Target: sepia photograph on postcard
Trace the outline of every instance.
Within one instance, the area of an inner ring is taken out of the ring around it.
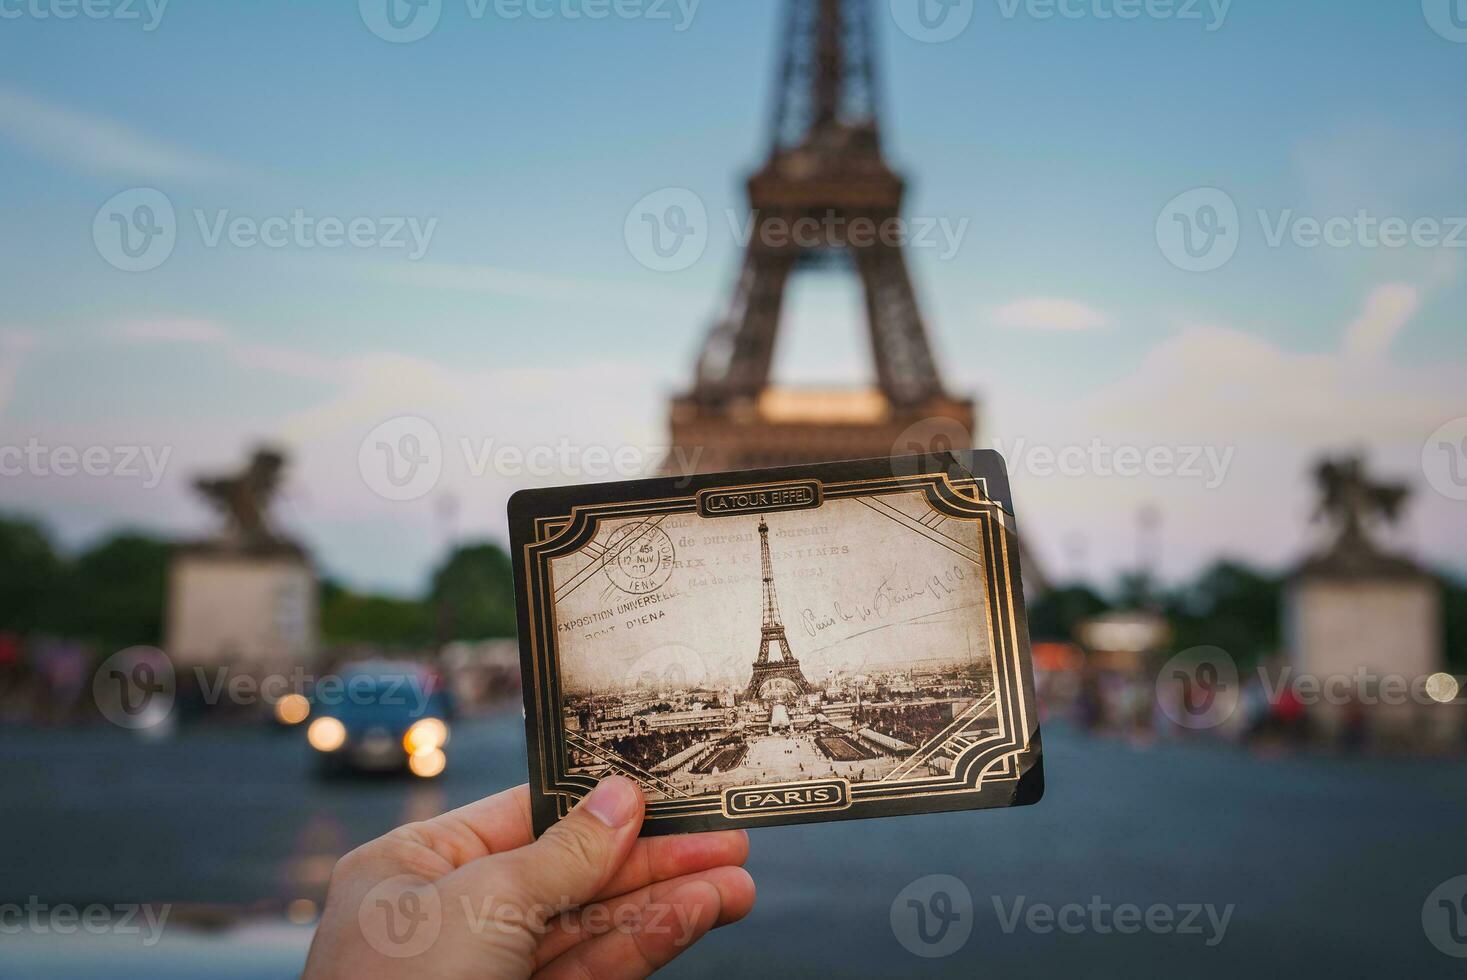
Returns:
[[[532,760],[552,819],[602,777],[614,771],[638,780],[648,801],[650,832],[1012,804],[1038,792],[1038,735],[1011,512],[994,495],[993,480],[961,467],[909,475],[885,459],[872,479],[858,463],[792,468],[773,480],[742,473],[643,484],[624,499],[587,500],[534,519],[535,533],[518,549],[528,601],[527,704]]]

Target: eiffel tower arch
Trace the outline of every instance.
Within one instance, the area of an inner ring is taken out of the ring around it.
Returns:
[[[702,472],[966,448],[952,444],[974,433],[974,403],[945,391],[909,275],[905,255],[888,232],[899,219],[906,184],[884,158],[878,117],[877,70],[870,0],[787,0],[784,49],[777,86],[769,159],[747,182],[754,229],[726,312],[715,324],[703,344],[692,389],[674,401],[671,415],[672,443]],[[809,269],[854,275],[861,283],[876,384],[863,388],[814,391],[775,388],[770,376],[785,294],[792,277]],[[929,444],[934,434],[948,437],[948,443]]]
[[[784,695],[791,697],[807,694],[812,690],[790,648],[780,614],[774,582],[768,539],[768,525],[762,519],[758,529],[760,534],[763,607],[760,642],[750,679],[744,693],[744,700],[779,700]],[[777,649],[781,659],[771,659],[771,653]]]
[[[747,182],[754,227],[728,307],[703,340],[692,388],[672,401],[670,420],[672,447],[666,470],[671,475],[972,449],[979,437],[975,402],[945,389],[901,248],[879,232],[900,217],[906,184],[884,157],[879,121],[878,74],[871,0],[785,0],[784,50],[776,90],[768,160]],[[786,291],[792,276],[808,271],[844,272],[860,281],[876,383],[860,388],[808,390],[774,387],[770,376]],[[1030,550],[1021,542],[1026,590],[1042,592],[1048,585]]]

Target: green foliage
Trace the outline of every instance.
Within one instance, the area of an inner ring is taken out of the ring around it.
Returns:
[[[320,592],[320,622],[323,639],[328,644],[366,643],[393,646],[419,646],[431,643],[434,638],[433,616],[429,607],[419,600],[357,594],[349,591],[331,580],[322,581]]]
[[[1442,602],[1445,625],[1446,658],[1450,667],[1458,673],[1467,672],[1467,585],[1445,577],[1442,581]]]
[[[46,531],[40,525],[28,521],[0,518],[0,630],[23,633],[54,628],[63,604],[64,564],[54,551]]]
[[[107,650],[140,644],[158,645],[161,639],[169,544],[138,534],[123,532],[69,560],[58,555],[44,529],[34,522],[0,518],[0,628],[22,633],[43,632],[90,641]]]
[[[1105,611],[1111,607],[1107,601],[1084,584],[1052,588],[1027,606],[1031,639],[1042,641],[1073,641],[1076,628],[1081,621]]]
[[[171,544],[135,533],[122,533],[77,556],[71,567],[68,609],[61,622],[61,632],[93,641],[109,651],[140,644],[159,645],[162,641],[166,587]]]
[[[1243,666],[1251,666],[1280,650],[1283,580],[1233,561],[1223,560],[1213,565],[1192,582],[1176,589],[1164,597],[1163,610],[1174,625],[1176,649],[1208,645],[1225,649]]]
[[[515,636],[516,624],[511,562],[508,554],[497,544],[482,543],[458,548],[434,574],[430,594],[447,636],[457,639],[474,640]]]

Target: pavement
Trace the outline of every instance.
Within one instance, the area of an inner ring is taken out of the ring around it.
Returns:
[[[1045,726],[1047,796],[1036,807],[756,830],[749,867],[760,889],[751,918],[706,940],[667,971],[667,976],[1032,977],[1238,976],[1461,976],[1467,962],[1441,953],[1422,924],[1428,896],[1447,879],[1467,873],[1467,761],[1254,755],[1209,741],[1162,742],[1146,747],[1081,735],[1058,723]],[[520,715],[507,712],[457,725],[443,780],[318,781],[300,734],[251,729],[189,730],[169,741],[148,742],[117,730],[0,730],[0,905],[174,903],[174,917],[153,946],[141,935],[67,935],[0,927],[0,978],[268,978],[298,976],[311,928],[287,924],[284,912],[319,902],[336,856],[400,823],[429,816],[524,780]]]

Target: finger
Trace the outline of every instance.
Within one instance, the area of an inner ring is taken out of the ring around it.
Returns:
[[[492,895],[503,894],[506,885],[523,906],[551,916],[590,901],[612,878],[633,847],[642,822],[645,803],[636,783],[622,776],[607,776],[563,819],[548,829],[537,841],[467,867],[467,887]]]
[[[575,945],[535,975],[546,980],[581,980],[588,976],[600,980],[641,980],[674,959],[711,929],[722,915],[720,891],[714,884],[697,876],[691,880],[677,883],[665,898],[666,915],[648,919],[632,928],[615,930]]]
[[[706,881],[717,889],[720,897],[719,912],[712,928],[729,925],[745,917],[754,906],[755,886],[749,874],[740,867],[719,867],[655,883],[623,895],[597,902],[553,919],[534,953],[536,963],[542,967],[581,943],[617,929],[625,930],[630,925],[663,916],[668,923],[677,924],[668,897],[684,884],[697,880]]]
[[[596,901],[627,894],[650,884],[712,868],[744,865],[749,853],[749,837],[743,829],[640,839],[610,881],[595,896]]]
[[[363,857],[370,857],[393,865],[415,868],[427,878],[436,879],[485,856],[522,847],[533,839],[527,785],[521,785],[431,819],[404,825],[360,849]]]

